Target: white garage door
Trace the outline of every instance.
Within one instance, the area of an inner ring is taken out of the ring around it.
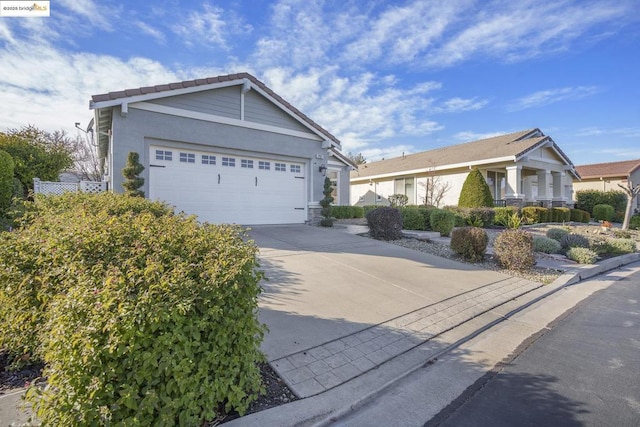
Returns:
[[[281,160],[187,150],[158,146],[150,146],[149,198],[168,202],[176,207],[178,211],[197,215],[199,220],[214,223],[263,224],[303,223],[307,218],[306,214],[304,164]]]

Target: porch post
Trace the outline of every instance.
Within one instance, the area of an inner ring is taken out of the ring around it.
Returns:
[[[507,174],[506,175],[506,190],[505,194],[506,204],[509,206],[516,206],[523,207],[523,196],[521,189],[521,172],[522,166],[518,165],[506,167]]]
[[[532,200],[531,181],[532,176],[527,176],[522,179],[523,184],[523,188],[522,188],[524,199],[525,202],[530,201]]]
[[[562,193],[563,188],[563,184],[565,173],[563,172],[552,172],[553,186],[553,193],[552,206],[557,207],[564,207],[566,200]]]
[[[548,193],[550,188],[548,188],[552,178],[550,170],[542,170],[537,172],[538,180],[538,195],[536,199],[539,202],[541,202],[543,207],[551,207],[551,197]]]

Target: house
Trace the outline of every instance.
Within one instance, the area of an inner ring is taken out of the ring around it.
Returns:
[[[122,192],[122,171],[129,152],[138,152],[143,167],[144,191],[147,197],[168,202],[181,211],[197,215],[200,220],[212,223],[263,224],[318,222],[325,175],[335,184],[335,204],[349,204],[349,172],[356,165],[339,152],[341,144],[338,139],[286,101],[249,73],[241,73],[93,95],[90,103],[98,136],[98,146],[105,170],[105,179],[113,191]]]
[[[581,182],[574,182],[574,189],[576,192],[581,190],[622,191],[618,184],[626,187],[628,182],[631,182],[633,186],[640,184],[640,159],[623,161],[575,166],[581,178]],[[640,211],[640,198],[637,196],[633,202],[633,208]]]
[[[562,206],[573,203],[572,181],[580,177],[571,161],[551,137],[536,128],[462,144],[455,145],[360,165],[358,169],[351,172],[351,205],[389,205],[388,196],[395,194],[405,194],[409,204],[457,205],[462,186],[471,168],[479,169],[489,185],[497,206],[519,206],[534,205],[547,207]],[[440,192],[442,197],[432,197]]]

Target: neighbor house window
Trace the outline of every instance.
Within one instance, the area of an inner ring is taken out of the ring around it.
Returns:
[[[281,171],[286,172],[286,164],[284,163],[277,163],[276,161],[275,166],[275,171]]]
[[[409,178],[400,178],[395,180],[394,184],[395,192],[394,194],[402,194],[407,196],[408,200],[407,204],[411,205],[415,204],[415,178],[411,177]]]
[[[156,150],[156,160],[159,160],[172,161],[172,151],[160,150]]]
[[[180,156],[180,162],[191,163],[195,163],[195,154],[189,153],[182,153],[181,151]]]
[[[235,158],[226,157],[222,157],[222,166],[226,166],[235,167]]]
[[[244,168],[253,168],[253,160],[243,159],[241,159],[241,167]]]
[[[202,155],[202,164],[216,165],[216,156],[210,155]]]
[[[264,170],[270,170],[270,162],[264,161],[259,161],[259,169]]]
[[[295,173],[299,173],[301,172],[301,168],[300,165],[292,165],[294,164],[290,165],[290,172]]]

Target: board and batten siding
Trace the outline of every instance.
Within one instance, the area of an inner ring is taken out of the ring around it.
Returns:
[[[270,101],[260,94],[253,90],[245,93],[244,118],[247,121],[303,132],[309,132],[308,128],[284,112]]]
[[[198,92],[163,98],[150,101],[152,103],[169,107],[209,114],[228,118],[241,119],[241,90],[239,85],[201,92]]]

